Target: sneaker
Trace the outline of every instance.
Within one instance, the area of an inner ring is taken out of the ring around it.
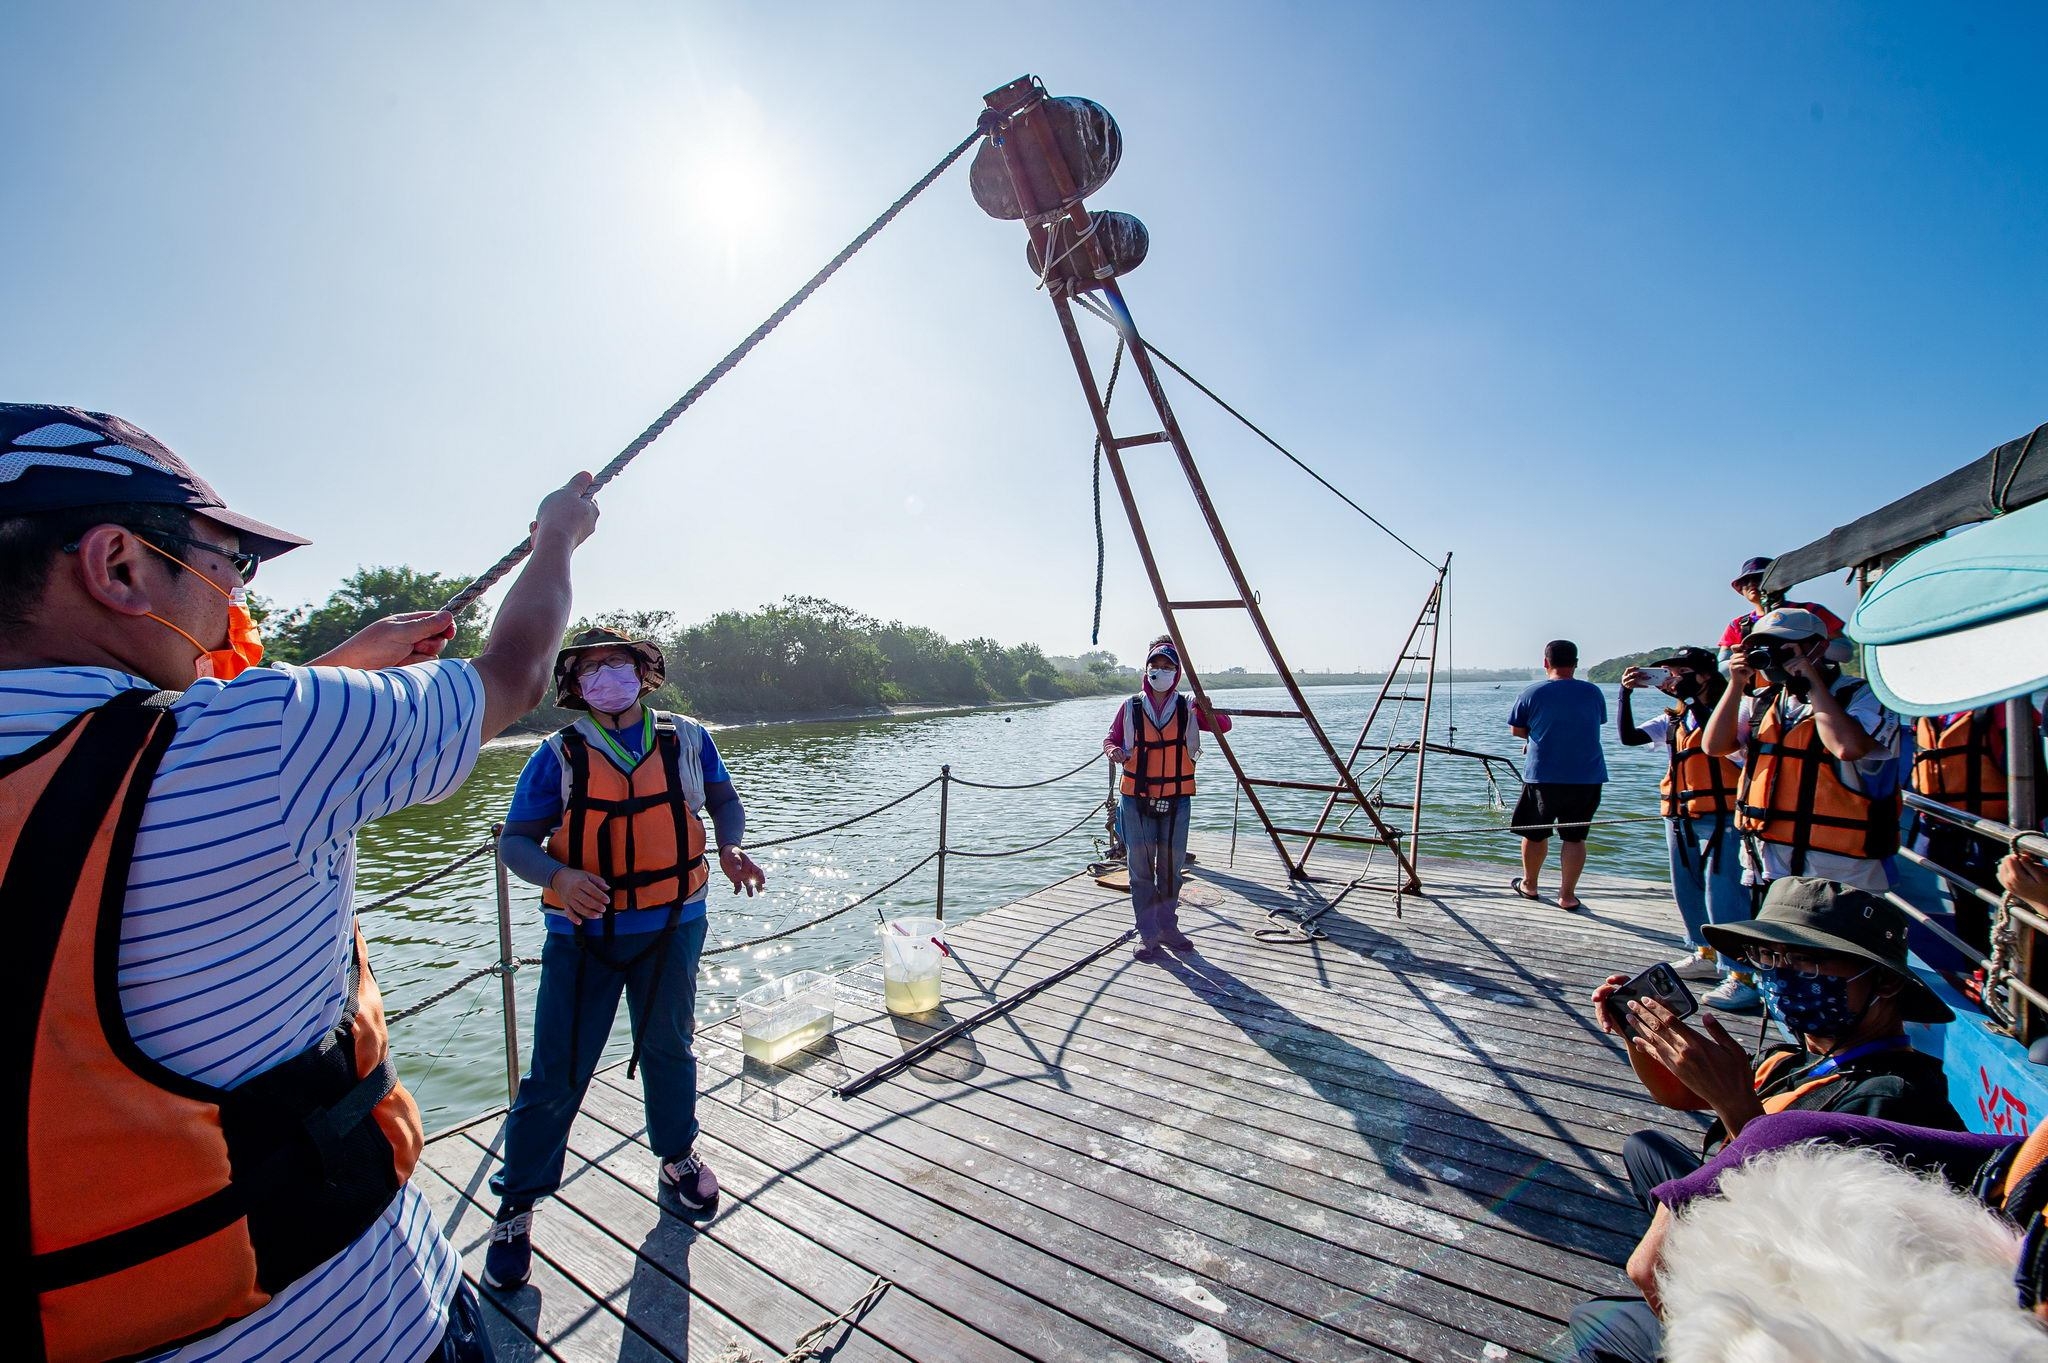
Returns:
[[[673,1162],[665,1162],[660,1166],[658,1181],[658,1200],[667,1211],[688,1218],[700,1217],[710,1211],[718,1201],[720,1191],[716,1175],[692,1152]]]
[[[1163,962],[1166,958],[1159,942],[1151,939],[1141,939],[1132,951],[1135,960],[1147,963]]]
[[[1184,934],[1176,932],[1163,935],[1159,942],[1165,949],[1178,953],[1191,953],[1194,949],[1194,943]]]
[[[1730,974],[1713,990],[1704,995],[1701,1001],[1707,1006],[1726,1011],[1741,1012],[1753,1011],[1762,1004],[1762,995],[1751,982],[1737,975]]]
[[[523,1286],[530,1276],[532,1255],[531,1228],[534,1213],[531,1204],[504,1203],[500,1206],[491,1230],[483,1268],[483,1280],[490,1287],[500,1290],[512,1290]]]
[[[1708,950],[1702,950],[1669,963],[1679,979],[1691,982],[1712,982],[1720,979],[1721,969],[1717,956]]]

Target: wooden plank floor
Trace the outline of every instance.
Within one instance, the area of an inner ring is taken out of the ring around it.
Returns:
[[[846,1101],[829,1091],[946,1024],[1079,958],[1129,926],[1128,899],[1079,876],[957,925],[942,1014],[913,1022],[884,1013],[875,966],[845,976],[835,1034],[785,1068],[744,1062],[731,1021],[700,1033],[702,1145],[726,1192],[717,1219],[698,1228],[659,1213],[637,1088],[617,1066],[599,1074],[572,1134],[568,1181],[537,1218],[533,1282],[486,1300],[501,1358],[779,1360],[806,1331],[859,1300],[879,1274],[893,1284],[853,1323],[832,1332],[833,1359],[961,1363],[1554,1358],[1576,1301],[1627,1287],[1618,1269],[1642,1227],[1618,1155],[1629,1131],[1658,1125],[1690,1139],[1698,1124],[1650,1105],[1582,1003],[1601,976],[1675,955],[1677,919],[1661,884],[1595,875],[1582,885],[1586,914],[1515,899],[1503,867],[1425,860],[1426,896],[1355,892],[1322,921],[1327,941],[1270,945],[1252,936],[1274,906],[1315,907],[1339,885],[1290,886],[1272,850],[1196,839],[1200,860],[1181,917],[1199,951],[1161,967],[1114,953],[891,1081]],[[475,1275],[481,1262],[502,1113],[439,1135],[429,1143],[420,1182]]]

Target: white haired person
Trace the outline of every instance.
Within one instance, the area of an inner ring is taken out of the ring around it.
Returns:
[[[1184,674],[1173,639],[1162,635],[1148,646],[1142,690],[1118,708],[1104,743],[1105,752],[1124,767],[1118,825],[1127,850],[1132,904],[1139,936],[1135,957],[1152,963],[1164,959],[1162,949],[1189,952],[1194,946],[1180,929],[1177,912],[1202,730],[1227,734],[1232,721],[1178,691]]]
[[[1937,1131],[1839,1114],[1789,1112],[1760,1118],[1701,1170],[1657,1188],[1658,1215],[1629,1260],[1628,1275],[1644,1292],[1644,1301],[1601,1300],[1580,1308],[1571,1322],[1583,1363],[1658,1357],[1677,1363],[1822,1363],[1883,1359],[1899,1363],[1955,1359],[2002,1363],[2048,1358],[2048,1333],[2040,1324],[2048,1239],[2041,1212],[2048,1194],[2048,1129],[2027,1138]]]

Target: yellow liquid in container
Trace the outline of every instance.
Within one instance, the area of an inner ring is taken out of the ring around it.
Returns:
[[[941,980],[937,971],[906,980],[885,977],[885,1004],[889,1012],[897,1014],[919,1014],[932,1011],[939,1007],[941,999]]]
[[[742,1030],[742,1049],[747,1058],[772,1066],[826,1037],[831,1031],[834,1015],[831,1010],[815,1007],[799,1007],[776,1011],[760,1021],[757,1030]]]

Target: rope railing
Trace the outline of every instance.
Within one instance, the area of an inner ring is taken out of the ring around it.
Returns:
[[[949,854],[974,859],[997,859],[1026,854],[1030,852],[1040,850],[1073,834],[1103,811],[1104,801],[1098,800],[1087,809],[1079,820],[1062,831],[1042,841],[1022,847],[989,851],[978,851],[950,847],[946,849]]]
[[[1041,788],[1062,782],[1080,774],[1104,759],[1107,754],[1098,752],[1079,765],[1058,775],[1032,782],[1006,784],[1002,783],[979,782],[956,776],[948,777],[953,784],[975,789],[998,791],[1014,791]]]

